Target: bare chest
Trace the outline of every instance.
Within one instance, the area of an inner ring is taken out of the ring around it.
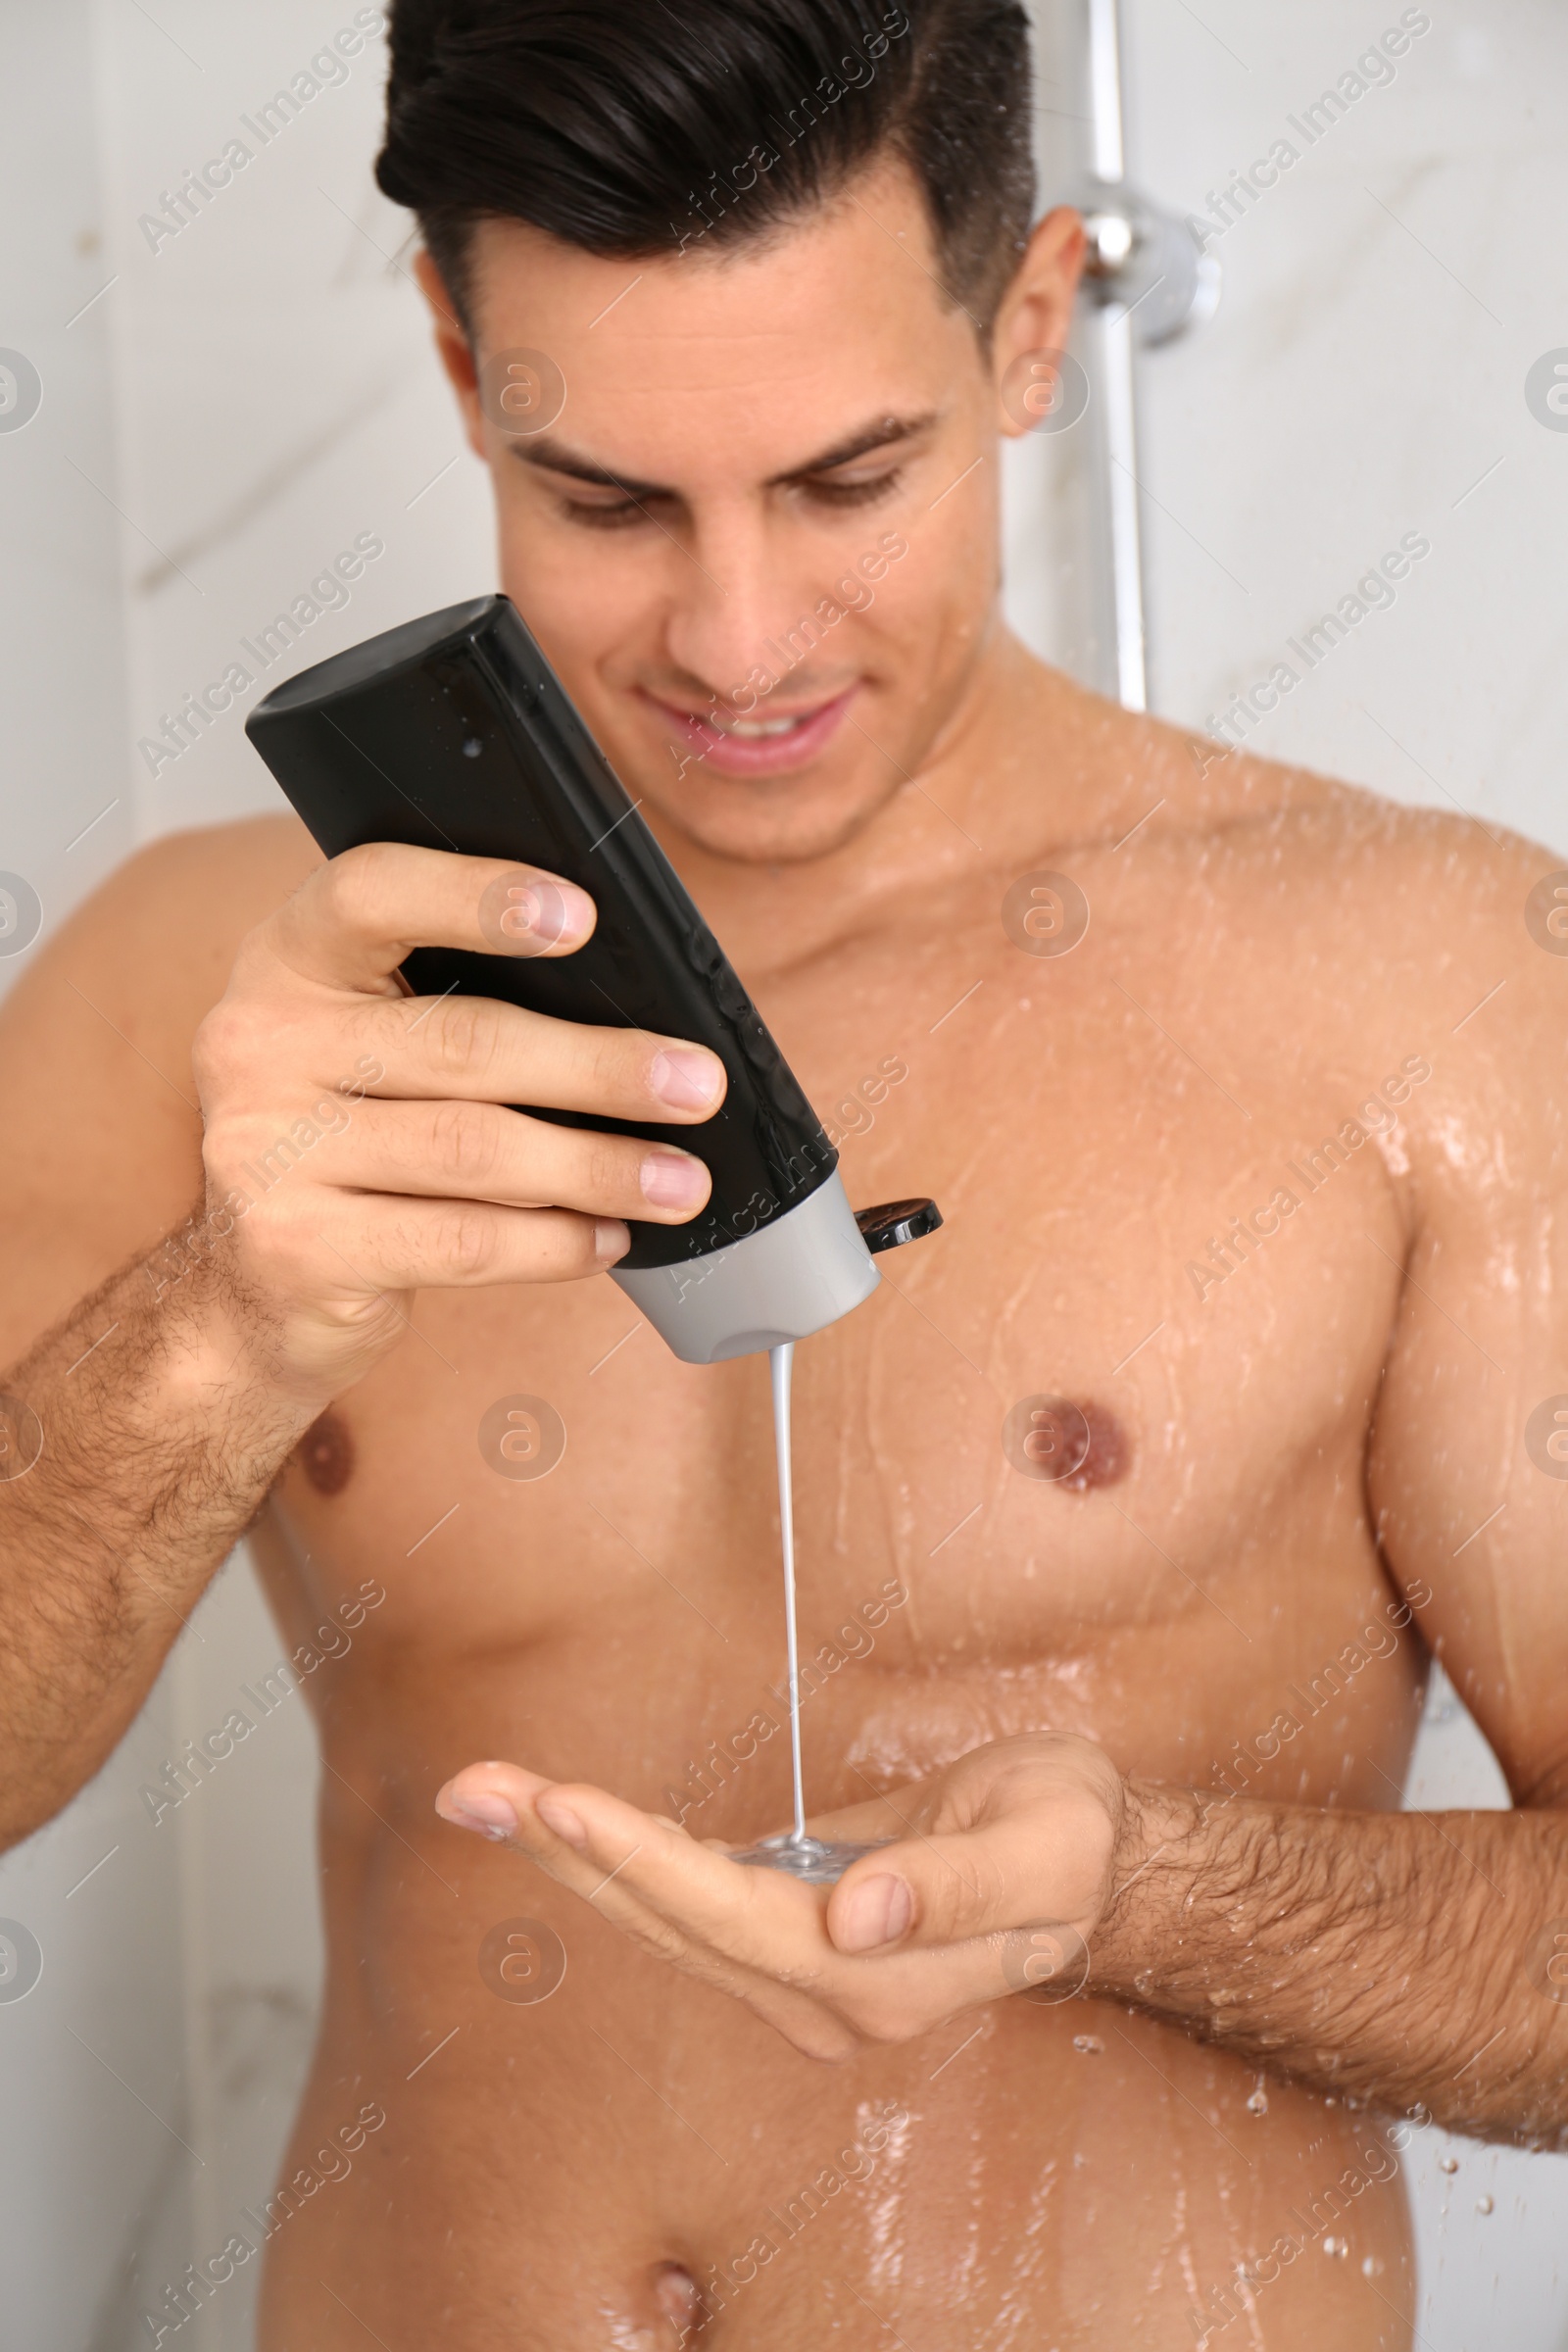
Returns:
[[[1031,959],[1003,938],[960,956],[908,946],[784,991],[766,1011],[838,1145],[853,1200],[932,1193],[948,1220],[936,1237],[887,1258],[876,1297],[798,1351],[796,1442],[801,1607],[807,1645],[864,1662],[853,1710],[866,1756],[891,1770],[1050,1714],[1100,1734],[1147,1719],[1152,1659],[1169,1711],[1184,1682],[1236,1700],[1265,1653],[1315,1656],[1377,1603],[1382,1586],[1361,1504],[1361,1455],[1398,1282],[1397,1112],[1376,1133],[1345,1090],[1240,1039],[1232,1017],[1161,1022],[1152,976],[1114,988],[1090,959]],[[634,1689],[670,1658],[695,1688],[755,1686],[778,1650],[778,1537],[765,1359],[699,1369],[678,1364],[605,1280],[554,1291],[421,1296],[403,1348],[342,1405],[282,1489],[318,1608],[370,1575],[386,1587],[373,1638],[418,1654],[569,1652],[605,1690]],[[873,1696],[891,1675],[902,1694],[890,1713]]]

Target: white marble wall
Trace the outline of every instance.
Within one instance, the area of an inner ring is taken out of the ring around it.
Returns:
[[[5,759],[0,771],[0,867],[29,883],[48,926],[121,858],[134,839],[135,798],[123,753],[124,617],[120,590],[117,453],[107,296],[83,311],[114,270],[105,251],[102,160],[87,64],[93,47],[85,0],[9,1],[0,11],[0,209],[7,223],[0,345],[28,359],[42,383],[41,407],[19,428],[0,410],[0,682]],[[88,2344],[132,2233],[173,2263],[188,2237],[180,2204],[191,2137],[179,1846],[143,1838],[133,1768],[122,1758],[59,1820],[0,1865],[0,1916],[26,1929],[42,1952],[43,1975],[24,1999],[0,2001],[0,2341],[54,2352]],[[173,1696],[166,1678],[138,1734],[147,1745],[172,1738]],[[24,954],[0,955],[0,983],[24,966]]]
[[[0,0],[0,170],[12,230],[0,344],[26,350],[44,376],[45,404],[24,431],[0,435],[7,666],[0,866],[32,879],[51,923],[136,840],[270,806],[273,792],[232,710],[155,774],[137,747],[361,531],[386,550],[268,679],[491,579],[485,483],[461,443],[402,262],[408,225],[370,182],[381,61],[374,41],[264,148],[239,124],[357,18],[353,1]],[[1554,556],[1568,500],[1568,438],[1536,422],[1523,399],[1528,366],[1568,337],[1551,235],[1568,172],[1555,132],[1568,83],[1568,28],[1554,0],[1432,0],[1430,32],[1218,242],[1227,288],[1215,322],[1145,366],[1143,423],[1154,702],[1197,723],[1268,671],[1286,644],[1409,529],[1433,543],[1391,610],[1373,612],[1253,733],[1259,748],[1568,845],[1549,734],[1564,696],[1555,651]],[[0,1868],[0,1914],[31,1923],[49,1957],[38,1990],[0,2012],[0,2334],[41,2352],[148,2342],[139,2314],[266,2184],[308,2047],[319,1962],[310,1833],[315,1755],[304,1719],[284,1713],[177,1817],[153,1829],[135,1794],[146,1774],[277,1654],[243,1560],[217,1584],[122,1755],[73,1809]],[[1380,0],[1129,0],[1130,169],[1156,195],[1195,212],[1401,14]],[[1423,2342],[1437,2352],[1551,2352],[1568,2338],[1556,2251],[1568,2212],[1563,2164],[1464,2148],[1448,2177],[1432,2134],[1414,2169],[1424,2264]],[[1006,562],[1015,623],[1047,656],[1091,668],[1093,557],[1078,449],[1067,435],[1010,451]],[[1043,147],[1053,193],[1071,193],[1082,135],[1076,0],[1042,0]],[[1502,1801],[1496,1775],[1467,1719],[1438,1698],[1416,1784],[1431,1801]],[[203,211],[154,249],[139,220],[239,131],[258,152]],[[176,2340],[235,2352],[250,2340],[244,2275]]]

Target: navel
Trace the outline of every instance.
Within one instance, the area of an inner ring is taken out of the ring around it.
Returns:
[[[294,1456],[316,1492],[325,1496],[336,1495],[346,1487],[353,1473],[355,1458],[353,1442],[347,1422],[335,1409],[329,1408],[311,1425],[295,1448]]]
[[[680,2263],[670,2262],[661,2267],[654,2284],[654,2302],[662,2317],[668,2321],[681,2344],[686,2343],[689,2337],[708,2318],[701,2292],[691,2273]]]

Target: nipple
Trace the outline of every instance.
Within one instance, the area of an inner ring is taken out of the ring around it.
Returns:
[[[1070,1492],[1083,1493],[1113,1485],[1125,1477],[1131,1462],[1131,1444],[1111,1409],[1094,1398],[1074,1399],[1057,1396],[1033,1396],[1021,1399],[1010,1410],[1004,1425],[1003,1447],[1013,1468],[1026,1477],[1056,1484]]]
[[[1130,1467],[1131,1449],[1128,1438],[1111,1410],[1093,1399],[1084,1399],[1076,1408],[1084,1428],[1086,1442],[1082,1457],[1060,1482],[1070,1491],[1082,1493],[1118,1484]]]
[[[352,1438],[346,1421],[330,1407],[313,1423],[295,1448],[295,1455],[313,1488],[323,1496],[335,1495],[345,1488],[353,1473],[355,1456]]]

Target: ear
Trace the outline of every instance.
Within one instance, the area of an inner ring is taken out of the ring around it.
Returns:
[[[1081,217],[1072,207],[1058,206],[1046,215],[1033,230],[999,309],[992,336],[993,372],[999,391],[999,427],[1007,437],[1017,437],[1027,428],[1000,403],[1000,387],[1010,366],[1024,354],[1061,350],[1066,344],[1075,294],[1082,271],[1086,240]]]
[[[429,307],[437,349],[443,366],[454,388],[470,447],[483,460],[487,458],[480,416],[474,354],[445,281],[429,254],[422,249],[416,255],[412,269]]]

